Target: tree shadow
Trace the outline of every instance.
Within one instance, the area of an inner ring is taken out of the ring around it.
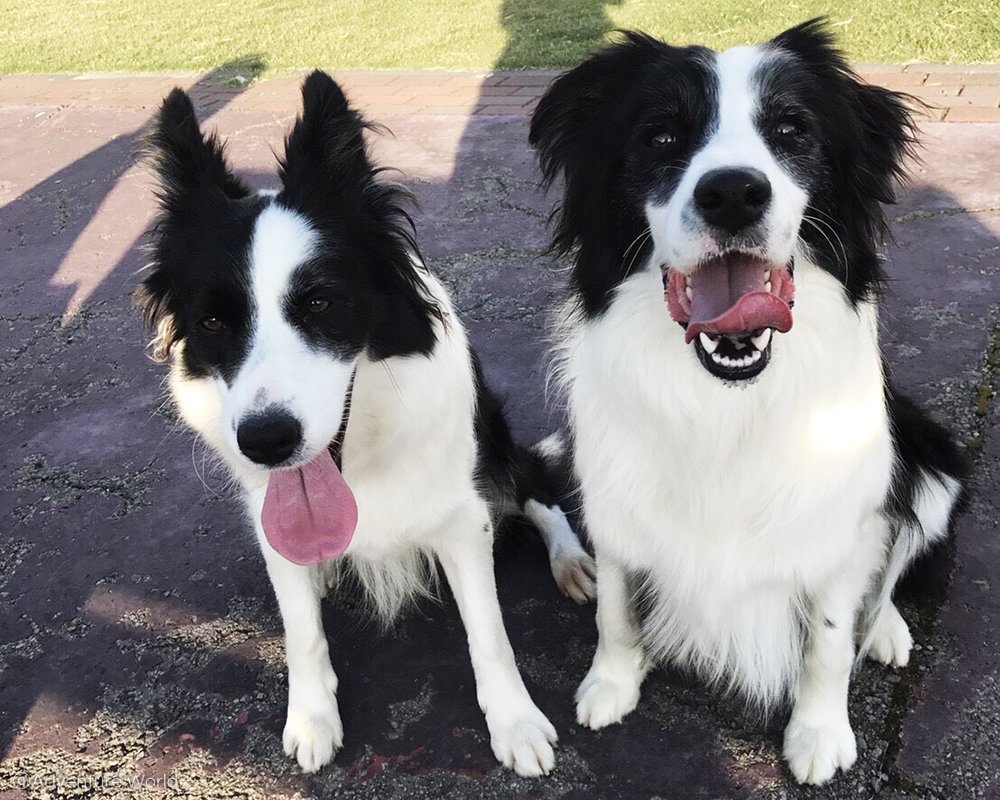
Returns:
[[[543,4],[530,0],[504,0],[501,9],[501,22],[508,36],[505,48],[494,63],[494,70],[515,70],[550,66],[554,64],[574,64],[599,47],[614,27],[607,15],[607,8],[621,4],[624,0],[552,0]]]

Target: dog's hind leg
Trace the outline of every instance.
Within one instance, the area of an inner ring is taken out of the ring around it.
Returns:
[[[968,463],[949,433],[904,396],[890,388],[887,394],[896,458],[892,489],[883,510],[883,515],[895,534],[876,587],[867,600],[861,627],[863,638],[858,652],[880,662],[894,666],[906,666],[913,641],[908,628],[892,600],[893,591],[910,564],[923,552],[946,537],[953,515],[962,502],[968,477]]]
[[[503,622],[495,584],[493,560],[493,529],[487,504],[477,497],[465,504],[442,529],[434,548],[456,600],[466,632],[476,683],[477,697],[486,719],[493,751],[498,760],[521,775],[536,776],[548,773],[554,766],[553,744],[558,740],[555,729],[531,699],[516,666],[514,655]]]
[[[568,493],[555,488],[558,482],[557,473],[567,472],[565,443],[561,434],[556,433],[521,454],[522,467],[518,472],[517,499],[521,506],[520,511],[539,532],[548,552],[552,574],[561,592],[581,605],[596,598],[596,567],[593,559],[584,548],[578,536],[569,523],[557,499]]]
[[[924,472],[914,487],[911,504],[912,514],[907,514],[905,519],[888,522],[898,529],[876,589],[867,600],[863,618],[863,637],[859,650],[861,654],[887,665],[901,667],[908,663],[913,641],[907,625],[892,600],[892,595],[897,583],[911,563],[926,549],[945,538],[954,508],[962,492],[962,486],[958,479],[945,474],[930,475]]]
[[[561,592],[579,604],[584,604],[596,598],[596,567],[593,559],[583,547],[559,505],[547,505],[530,497],[523,506],[523,514],[539,532],[548,552],[551,570],[556,583]]]
[[[327,641],[322,622],[320,604],[320,577],[316,567],[299,566],[285,559],[270,547],[258,522],[256,528],[267,569],[277,600],[285,633],[285,654],[288,671],[288,701],[286,722],[283,732],[283,744],[286,754],[296,758],[303,771],[311,774],[327,764],[342,745],[343,731],[336,695],[338,680],[330,662]]]

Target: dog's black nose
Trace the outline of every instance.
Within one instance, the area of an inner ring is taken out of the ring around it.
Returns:
[[[703,218],[708,224],[722,228],[732,233],[736,233],[761,219],[770,201],[772,192],[770,184],[764,172],[751,168],[727,168],[713,170],[702,176],[694,190],[695,203]]]
[[[302,427],[298,420],[283,410],[266,410],[245,418],[240,423],[237,429],[237,442],[240,449],[245,456],[255,463],[270,467],[279,465],[295,453],[302,441]]]

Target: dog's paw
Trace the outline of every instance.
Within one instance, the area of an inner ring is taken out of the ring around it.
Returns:
[[[558,737],[554,727],[540,710],[533,706],[519,714],[503,713],[487,714],[487,724],[490,732],[492,749],[497,759],[507,767],[513,769],[517,774],[527,777],[536,777],[548,774],[554,768],[555,758],[553,746],[557,743]]]
[[[878,662],[895,667],[905,667],[908,663],[913,641],[907,624],[894,604],[889,604],[882,611],[873,623],[869,638],[867,656]]]
[[[299,710],[289,709],[283,736],[284,751],[289,756],[295,758],[304,772],[314,773],[330,762],[343,743],[343,728],[335,698],[330,697],[330,704],[322,703],[327,707]]]
[[[838,769],[846,771],[855,763],[857,753],[855,737],[846,718],[839,722],[820,725],[806,725],[793,717],[785,730],[783,754],[795,779],[800,783],[819,785],[831,779]]]
[[[577,720],[581,725],[596,730],[619,722],[637,706],[640,695],[640,680],[623,674],[624,680],[610,678],[603,672],[592,668],[576,692],[577,708]]]
[[[596,565],[594,559],[581,548],[574,551],[561,550],[551,558],[551,567],[553,576],[558,587],[563,594],[581,605],[594,600],[597,596],[596,573]]]

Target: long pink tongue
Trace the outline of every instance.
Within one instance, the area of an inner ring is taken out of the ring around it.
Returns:
[[[744,335],[768,328],[784,333],[791,329],[793,320],[790,304],[794,297],[794,283],[789,272],[782,268],[772,268],[757,259],[736,254],[723,257],[701,267],[690,275],[691,299],[686,298],[686,276],[669,269],[666,290],[667,304],[673,319],[686,325],[685,339],[689,344],[702,332],[717,335]],[[771,291],[765,286],[765,272],[770,269]]]
[[[792,313],[788,305],[771,292],[757,291],[743,295],[723,313],[709,319],[697,319],[693,308],[692,316],[685,333],[686,342],[690,342],[701,332],[713,334],[734,334],[739,335],[766,328],[771,328],[783,334],[792,328]]]
[[[346,551],[357,525],[358,513],[355,498],[328,451],[324,450],[310,462],[298,469],[274,471],[270,474],[261,519],[267,540],[276,551],[288,560],[301,565],[309,565],[338,557]]]

